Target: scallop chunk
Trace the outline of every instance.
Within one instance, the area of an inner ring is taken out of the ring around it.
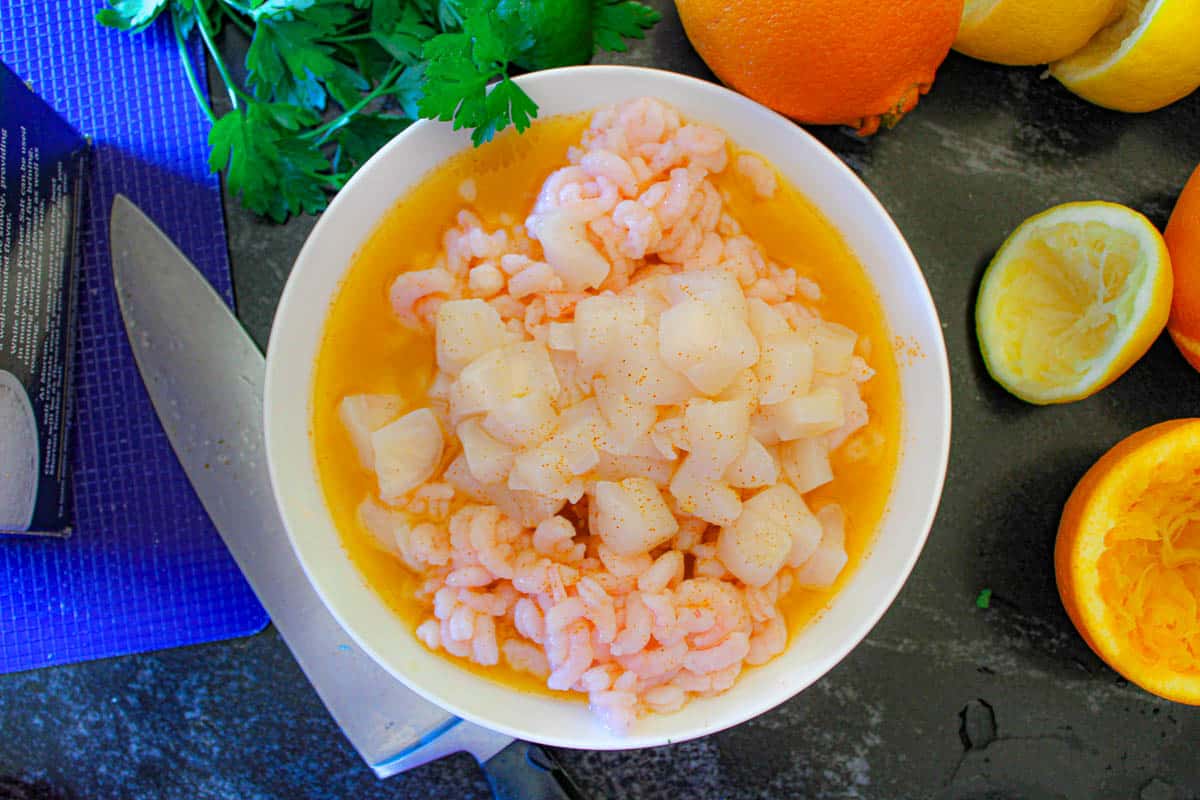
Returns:
[[[371,439],[375,460],[375,468],[381,499],[392,506],[398,504],[405,494],[431,477],[441,462],[444,444],[442,432],[435,416],[429,408],[422,408],[409,413],[373,433]]]
[[[834,478],[829,458],[828,440],[824,437],[815,437],[788,442],[780,446],[780,459],[784,472],[792,486],[802,494],[830,482]]]
[[[400,550],[397,541],[397,530],[407,524],[407,517],[401,512],[383,506],[368,494],[359,505],[357,509],[357,518],[361,527],[371,535],[374,544],[384,551],[399,556]]]
[[[655,484],[646,478],[625,478],[618,483],[602,481],[596,483],[592,500],[596,505],[596,532],[610,549],[620,555],[632,555],[647,552],[671,538],[678,531],[678,524]]]
[[[842,509],[834,504],[820,509],[815,516],[821,527],[821,537],[819,545],[808,559],[797,570],[795,580],[798,585],[810,588],[827,588],[833,585],[848,561],[848,556],[845,548],[844,535],[845,518]]]
[[[698,390],[706,394],[718,394],[732,382],[739,372],[753,365],[759,358],[758,342],[741,316],[702,300],[686,300],[664,311],[659,320],[659,348],[662,359],[667,366],[685,375]]]
[[[658,332],[653,325],[639,324],[623,328],[617,333],[612,354],[601,370],[613,384],[628,394],[653,405],[672,405],[681,403],[694,395],[694,390],[688,379],[665,363],[659,351]]]
[[[844,411],[841,393],[833,386],[819,386],[806,396],[792,397],[771,407],[770,413],[778,438],[785,441],[822,435],[841,427],[844,422]]]
[[[686,514],[691,514],[715,525],[726,525],[732,523],[741,513],[742,505],[740,497],[726,482],[710,477],[710,466],[690,453],[672,476],[669,488],[680,510]]]
[[[620,297],[608,293],[588,297],[580,301],[576,306],[572,331],[575,351],[581,367],[588,376],[596,373],[605,365],[613,361],[627,341],[626,332],[644,321],[644,308],[638,298]]]
[[[498,313],[491,305],[480,299],[446,301],[438,309],[435,316],[436,334],[436,355],[439,368],[449,374],[456,375],[469,363],[484,354],[505,344],[510,336]]]
[[[366,469],[374,469],[375,458],[370,436],[376,431],[400,416],[404,403],[400,395],[372,394],[349,395],[343,398],[338,407],[339,418],[350,436],[361,463]]]
[[[554,430],[557,424],[557,414],[548,396],[542,391],[534,391],[527,394],[509,397],[499,402],[488,412],[482,424],[483,428],[494,437],[511,446],[518,448],[530,447],[546,439]]]
[[[748,406],[738,400],[714,401],[703,399],[695,399],[688,403],[685,410],[683,427],[684,445],[691,455],[695,467],[703,469],[703,474],[714,479],[720,477],[745,449],[749,433],[750,417]]]
[[[723,527],[718,536],[717,555],[728,570],[739,579],[751,586],[762,586],[772,579],[787,561],[793,546],[792,529],[804,525],[812,516],[799,494],[787,484],[779,484],[762,491],[742,504],[741,513],[734,522]]]
[[[513,466],[514,452],[512,448],[494,437],[485,430],[477,418],[470,418],[460,423],[456,430],[471,474],[481,483],[493,483],[503,480]]]
[[[450,391],[452,416],[456,421],[476,414],[487,413],[509,399],[523,397],[538,390],[551,400],[558,398],[561,387],[547,349],[536,340],[508,345],[488,352],[473,361],[464,368]]]
[[[762,342],[778,335],[785,335],[793,333],[785,318],[773,307],[760,298],[750,298],[747,302],[748,311],[747,316],[748,323],[755,336]]]
[[[825,322],[815,327],[812,335],[816,369],[827,374],[840,374],[848,371],[858,335],[852,329],[835,323]]]
[[[586,222],[566,210],[551,209],[530,217],[528,221],[531,235],[540,242],[547,262],[562,281],[568,291],[580,292],[586,289],[598,287],[609,274],[610,263],[591,242],[588,237]]]
[[[758,488],[775,484],[779,476],[779,466],[773,454],[755,438],[747,437],[746,446],[740,455],[731,463],[726,471],[725,477],[732,487],[743,489]]]
[[[593,384],[596,401],[606,423],[607,441],[605,449],[617,455],[628,454],[640,441],[647,441],[650,430],[657,418],[655,407],[649,403],[637,401],[621,389],[611,386],[608,380],[598,379]]]
[[[715,307],[731,311],[744,319],[748,311],[747,299],[733,274],[723,269],[687,271],[670,276],[665,282],[665,294],[672,304],[678,304],[690,300],[704,301]]]
[[[791,397],[800,396],[809,393],[814,371],[814,352],[806,337],[795,333],[774,336],[764,342],[760,358],[755,367],[755,373],[759,381],[760,402],[766,405],[778,403]]]

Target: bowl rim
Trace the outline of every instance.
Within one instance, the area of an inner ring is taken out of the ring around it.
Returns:
[[[663,69],[618,65],[586,65],[544,70],[513,79],[533,96],[544,83],[602,74],[634,82],[646,78],[659,83],[644,92],[667,97],[670,83],[709,93],[715,101],[732,107],[729,113],[755,115],[768,124],[789,126],[789,135],[805,141],[812,157],[821,159],[846,182],[856,201],[872,209],[904,262],[896,267],[912,273],[918,288],[917,303],[932,316],[933,351],[922,354],[933,361],[935,384],[927,387],[943,417],[936,433],[936,460],[932,465],[929,501],[909,526],[917,532],[886,586],[880,586],[869,609],[837,644],[814,663],[808,680],[800,680],[782,690],[756,692],[754,702],[739,707],[735,713],[718,715],[683,733],[616,737],[538,735],[536,728],[522,728],[486,717],[458,700],[413,680],[401,666],[382,656],[371,635],[342,611],[340,602],[322,582],[315,564],[295,533],[300,524],[285,501],[277,455],[281,431],[276,431],[270,411],[280,391],[284,343],[280,341],[300,289],[297,276],[312,268],[315,243],[335,230],[343,208],[375,168],[398,153],[408,142],[430,127],[441,126],[449,134],[449,123],[420,120],[393,138],[368,160],[333,199],[310,232],[296,258],[277,306],[267,346],[263,409],[267,459],[273,495],[293,549],[310,584],[348,635],[386,671],[425,699],[466,720],[517,738],[554,746],[610,750],[658,746],[704,736],[747,721],[787,701],[824,676],[862,642],[892,604],[907,581],[925,545],[941,503],[949,460],[952,408],[948,357],[940,317],[921,268],[895,221],[860,177],[811,133],[781,115],[719,84]],[[902,444],[890,497],[876,537],[889,516],[905,458]],[[311,420],[311,377],[304,400],[307,418]],[[872,542],[857,570],[862,571],[876,542]],[[442,165],[444,158],[431,162],[424,175]],[[527,696],[515,689],[504,687],[514,698]],[[346,274],[343,269],[336,285],[339,289]],[[841,237],[848,234],[830,220]],[[310,456],[312,437],[306,429]],[[817,618],[828,613],[836,599]],[[331,305],[338,289],[327,300]],[[801,190],[809,198],[811,190]]]

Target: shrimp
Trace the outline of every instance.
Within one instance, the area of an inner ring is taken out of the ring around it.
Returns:
[[[436,310],[435,299],[453,295],[456,285],[455,277],[446,270],[441,268],[402,272],[392,284],[389,293],[392,308],[401,322],[411,328],[419,330],[425,327],[432,327],[432,315]]]

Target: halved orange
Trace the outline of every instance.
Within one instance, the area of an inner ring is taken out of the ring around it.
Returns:
[[[1117,672],[1149,692],[1179,702],[1200,706],[1200,419],[1180,419],[1157,424],[1124,439],[1101,457],[1076,486],[1062,514],[1055,550],[1055,570],[1060,596],[1072,621],[1090,647]]]

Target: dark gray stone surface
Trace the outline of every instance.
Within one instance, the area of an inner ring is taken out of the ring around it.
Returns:
[[[955,393],[953,449],[945,497],[924,554],[896,603],[860,647],[813,687],[768,714],[723,733],[666,748],[625,753],[560,752],[561,760],[593,797],[680,798],[1134,798],[1156,800],[1200,798],[1200,710],[1162,701],[1128,684],[1096,658],[1072,629],[1055,592],[1051,555],[1059,511],[1076,480],[1107,447],[1145,424],[1200,413],[1200,382],[1165,337],[1123,379],[1090,400],[1046,410],[1022,404],[989,380],[978,355],[970,319],[982,269],[1003,237],[1026,216],[1068,199],[1108,199],[1138,207],[1160,226],[1200,153],[1200,94],[1152,115],[1110,113],[1078,100],[1036,70],[997,67],[950,55],[932,92],[900,127],[863,142],[840,128],[812,131],[859,173],[893,215],[923,266],[944,323]],[[0,677],[0,776],[0,798],[18,782],[37,785],[20,796],[94,798],[485,798],[488,787],[470,758],[458,755],[380,784],[350,750],[272,629],[249,639]],[[226,204],[239,312],[258,342],[265,343],[278,293],[313,220],[299,219],[279,228]],[[652,40],[613,60],[706,75],[669,8]],[[977,609],[974,597],[985,586],[994,592],[990,609]]]

